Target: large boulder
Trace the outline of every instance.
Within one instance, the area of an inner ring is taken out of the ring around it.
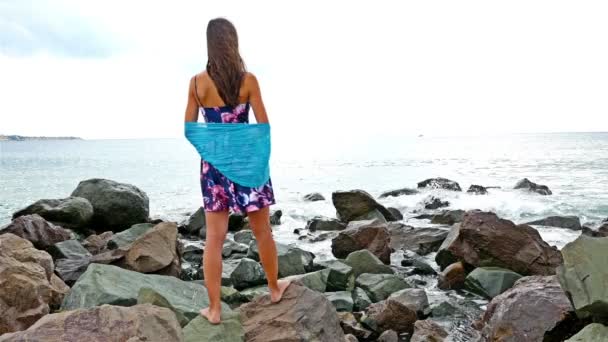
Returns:
[[[464,215],[463,222],[454,226],[440,248],[436,256],[437,263],[443,268],[456,261],[461,261],[476,267],[493,266],[506,268],[523,275],[548,275],[555,274],[555,268],[562,263],[562,258],[557,248],[548,245],[541,237],[537,230],[527,225],[516,225],[511,221],[499,218],[496,214],[490,212],[474,211],[469,211]]]
[[[126,246],[134,242],[134,241],[156,225],[149,223],[138,223],[124,230],[110,236],[107,240],[107,249],[115,249]]]
[[[397,189],[384,192],[380,194],[379,198],[394,197],[405,195],[413,195],[419,193],[419,191],[414,189],[406,188],[399,188],[401,189]]]
[[[458,183],[454,181],[444,178],[432,178],[422,181],[417,184],[418,188],[440,189],[456,191],[462,191],[462,190]]]
[[[550,216],[543,219],[532,221],[525,224],[530,225],[536,225],[547,226],[552,227],[565,228],[573,230],[580,230],[582,229],[580,220],[578,216]]]
[[[236,312],[231,312],[227,313],[222,313],[221,324],[212,324],[205,318],[199,315],[187,324],[183,330],[184,338],[184,342],[240,342],[244,341],[244,331],[239,319],[239,314]]]
[[[509,270],[497,267],[479,267],[468,274],[465,280],[465,289],[486,298],[490,299],[502,293],[513,286],[516,281],[522,277],[521,275]]]
[[[201,206],[192,214],[182,222],[180,224],[178,228],[179,232],[184,235],[189,236],[198,237],[203,239],[206,238],[206,220],[204,208]]]
[[[372,304],[367,308],[365,315],[361,320],[364,325],[377,332],[381,332],[389,330],[393,330],[399,333],[411,333],[413,330],[415,321],[417,320],[416,312],[394,298],[389,298],[380,302]]]
[[[351,266],[341,261],[337,260],[326,260],[328,261],[319,262],[318,265],[327,269],[329,269],[329,272],[326,286],[328,291],[352,291],[354,287],[355,277],[356,277]]]
[[[389,264],[391,251],[390,244],[390,236],[386,224],[373,220],[367,221],[354,221],[349,223],[346,229],[340,232],[336,237],[332,239],[332,254],[338,258],[345,258],[351,253],[365,248],[378,257],[384,263]]]
[[[292,283],[307,287],[312,290],[323,293],[323,292],[327,291],[327,285],[330,272],[330,269],[323,269],[317,271],[304,274],[294,275],[284,278],[285,279],[291,280]]]
[[[26,330],[19,332],[0,336],[0,341],[5,342],[32,341],[58,342],[73,341],[184,341],[182,331],[174,313],[168,309],[148,304],[143,304],[126,307],[105,304],[97,307],[67,311],[46,315]]]
[[[558,268],[557,272],[559,281],[562,287],[571,299],[577,314],[580,317],[586,317],[591,316],[600,321],[608,322],[608,270],[606,266],[608,263],[608,238],[595,238],[584,235],[580,235],[576,240],[567,244],[561,251],[564,258],[564,264]]]
[[[591,323],[584,328],[579,332],[565,342],[608,342],[608,327],[603,325],[599,323]]]
[[[388,219],[393,216],[385,207],[380,204],[368,193],[362,190],[353,190],[349,191],[337,191],[332,193],[332,200],[333,204],[336,209],[337,217],[342,221],[347,222],[359,220],[370,219],[372,215],[380,219],[384,218]]]
[[[431,320],[427,319],[428,320],[419,320],[415,322],[414,327],[414,332],[410,341],[411,342],[442,342],[449,335],[440,325],[435,322]]]
[[[110,228],[114,231],[118,231],[123,230],[137,223],[146,222],[149,217],[149,200],[145,192],[132,185],[105,179],[95,178],[81,181],[70,196],[82,197],[87,199],[93,207],[94,211],[91,223],[98,227]]]
[[[313,270],[313,261],[316,255],[293,245],[288,245],[277,243],[276,246],[277,250],[279,273],[279,277],[286,277],[291,275],[302,274]],[[247,257],[257,261],[259,261],[259,251],[257,241],[250,241]]]
[[[47,221],[42,217],[37,214],[31,214],[17,217],[7,225],[0,229],[0,234],[11,233],[29,241],[38,249],[46,249],[56,243],[70,239],[71,235],[69,231],[62,228]]]
[[[183,281],[175,277],[155,274],[145,274],[124,269],[116,266],[92,263],[73,286],[65,297],[61,306],[61,310],[71,310],[79,308],[89,308],[105,304],[129,306],[136,304],[139,292],[142,287],[148,287],[153,289],[165,298],[172,306],[189,320],[199,315],[199,310],[208,306],[207,292],[204,286],[195,283]]]
[[[62,199],[41,199],[26,207],[18,211],[13,214],[13,219],[25,215],[37,214],[45,219],[63,227],[72,228],[79,228],[86,227],[90,222],[94,214],[92,205],[86,198],[78,197],[70,197]]]
[[[425,209],[432,210],[447,207],[450,205],[449,201],[444,201],[439,198],[434,196],[430,196],[430,197],[423,200],[423,204]]]
[[[355,278],[364,273],[381,274],[393,274],[394,272],[390,266],[385,264],[376,256],[369,251],[365,249],[361,250],[350,253],[344,261],[348,265],[352,267],[353,273]]]
[[[242,289],[259,285],[266,283],[265,275],[261,265],[254,260],[246,258],[235,260],[227,260],[223,262],[222,278],[224,283],[228,283],[238,289]]]
[[[516,183],[514,187],[514,189],[522,189],[537,193],[543,195],[552,195],[552,193],[550,189],[545,185],[540,185],[535,183],[531,181],[526,178],[524,178]]]
[[[307,222],[306,229],[310,231],[310,232],[314,232],[318,230],[325,231],[338,231],[342,230],[346,228],[346,224],[341,221],[336,219],[319,216],[315,216]]]
[[[562,323],[571,320],[573,315],[571,304],[559,284],[555,276],[530,276],[519,279],[512,288],[492,299],[479,323],[482,327],[481,334],[483,341],[500,341],[509,342],[532,341],[543,341],[544,336]]]
[[[416,313],[418,318],[422,318],[428,316],[431,312],[427,295],[425,289],[415,288],[406,288],[393,293],[387,298],[393,299],[408,307]]]
[[[31,242],[10,233],[0,235],[0,313],[0,334],[23,330],[30,326],[43,316],[51,312],[51,307],[60,303],[67,289],[65,284],[53,273],[54,265],[52,258],[47,252],[37,250]]]
[[[272,303],[269,295],[257,297],[251,302],[240,307],[241,319],[245,334],[245,340],[249,342],[307,341],[341,341],[345,339],[336,310],[323,294],[311,290],[305,287],[291,284],[286,290],[281,301],[277,303]]]
[[[372,302],[378,302],[387,298],[393,293],[403,289],[410,288],[410,286],[403,279],[396,275],[392,274],[374,274],[364,273],[356,278],[355,284],[367,293]]]
[[[468,188],[467,193],[470,193],[476,195],[484,195],[488,193],[486,187],[479,185],[470,185],[469,190]]]
[[[389,223],[388,227],[390,234],[390,247],[395,250],[410,250],[420,255],[425,255],[437,251],[448,235],[449,230],[441,228],[434,228],[430,227],[426,228],[417,228],[399,223]]]
[[[177,252],[177,227],[175,223],[169,222],[164,222],[158,224],[137,238],[130,246],[124,258],[124,265],[129,269],[144,273],[149,273],[159,271],[175,262],[179,263],[180,259]]]

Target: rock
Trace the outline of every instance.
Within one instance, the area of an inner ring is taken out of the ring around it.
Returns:
[[[90,257],[91,253],[86,249],[76,240],[66,240],[57,243],[51,246],[47,250],[55,260],[63,258],[81,258]]]
[[[85,257],[57,259],[55,262],[55,273],[68,285],[73,285],[76,281],[86,270],[91,262],[91,257],[85,256]]]
[[[438,283],[438,288],[445,290],[454,289],[463,289],[466,276],[466,272],[464,266],[462,262],[457,262],[452,264],[445,268],[439,276]]]
[[[106,251],[107,245],[109,241],[113,236],[113,231],[107,231],[98,235],[96,234],[92,234],[82,241],[82,246],[86,249],[92,254],[98,254],[104,251]]]
[[[153,289],[148,287],[143,287],[139,289],[137,300],[137,304],[144,304],[148,303],[156,306],[166,308],[170,310],[175,314],[176,318],[182,328],[188,323],[188,319],[179,311],[175,309],[168,300]]]
[[[243,289],[249,287],[265,284],[266,280],[264,271],[261,265],[254,260],[246,258],[235,260],[226,260],[223,264],[223,273],[222,278],[230,279],[230,283],[237,289]]]
[[[60,226],[70,228],[79,228],[86,227],[90,222],[93,216],[93,207],[87,199],[80,197],[70,197],[62,199],[41,199],[26,207],[14,213],[12,217],[14,219],[21,216],[36,214],[48,221]]]
[[[323,293],[327,290],[327,286],[328,278],[330,272],[329,268],[321,270],[304,274],[289,276],[284,279],[290,279],[293,283],[301,285],[306,287],[312,290]]]
[[[384,331],[378,338],[377,341],[380,342],[399,342],[399,337],[397,333],[395,331],[391,330],[386,330],[388,331]]]
[[[393,274],[394,272],[390,266],[386,265],[377,257],[369,251],[365,249],[356,251],[349,254],[344,261],[348,265],[352,267],[353,273],[355,278],[364,273],[381,274]]]
[[[438,324],[431,320],[427,319],[425,320],[419,320],[414,323],[414,332],[410,341],[411,342],[442,342],[449,334]]]
[[[545,185],[540,185],[532,182],[526,178],[523,179],[519,181],[518,181],[514,187],[514,189],[523,189],[527,190],[531,192],[535,192],[542,195],[552,195],[552,193],[550,189]]]
[[[315,257],[313,253],[306,251],[294,246],[276,243],[279,267],[279,276],[280,278],[292,275],[305,273],[313,270],[313,261]],[[259,253],[257,244],[255,241],[250,243],[247,257],[254,260],[259,260]]]
[[[356,277],[352,267],[343,262],[336,260],[329,260],[318,263],[319,266],[329,269],[329,273],[327,281],[327,291],[352,291],[354,288],[355,277]]]
[[[268,295],[259,297],[240,307],[241,319],[245,333],[245,340],[249,342],[307,341],[343,341],[345,337],[340,325],[340,321],[332,304],[321,294],[296,284],[291,284],[286,290],[282,299],[279,303],[272,303]],[[276,317],[282,317],[278,321]]]
[[[579,217],[575,216],[551,216],[543,219],[530,222],[526,223],[528,225],[537,225],[554,227],[565,228],[573,230],[580,230],[582,229]]]
[[[232,211],[229,215],[228,228],[228,230],[232,232],[236,232],[240,231],[245,227],[246,221],[246,217],[244,214],[238,213],[232,213]],[[197,235],[196,233],[192,235]],[[200,227],[199,230],[200,232]]]
[[[241,291],[240,293],[244,300],[244,301],[248,302],[253,300],[254,298],[265,295],[269,294],[269,290],[266,284],[261,286],[258,286],[246,289]]]
[[[360,324],[352,313],[348,312],[337,312],[340,319],[340,324],[344,333],[354,336],[356,342],[360,339],[364,341],[368,341],[372,339],[376,334],[372,331],[367,329]]]
[[[255,240],[254,233],[250,230],[242,230],[240,231],[235,233],[233,237],[234,241],[240,243],[249,245],[251,242]]]
[[[247,244],[238,243],[230,239],[226,239],[223,245],[222,254],[223,257],[226,258],[234,254],[242,254],[243,257],[247,254],[249,247]]]
[[[30,341],[60,342],[67,341],[179,341],[184,341],[181,328],[173,313],[168,309],[148,304],[142,304],[129,307],[110,305],[102,305],[98,307],[62,312],[46,315],[39,320],[27,330],[16,333],[1,336],[0,341],[5,342]]]
[[[447,207],[451,204],[447,201],[443,201],[439,198],[432,196],[424,200],[424,208],[429,210],[438,209],[443,207]]]
[[[402,189],[398,189],[384,192],[378,198],[395,197],[405,195],[412,195],[417,194],[420,192],[418,190],[407,188],[400,188]]]
[[[355,336],[351,334],[347,334],[346,336],[345,334],[345,341],[348,342],[358,342],[358,340]]]
[[[355,282],[356,286],[362,288],[369,296],[372,302],[378,302],[388,298],[389,295],[400,290],[411,287],[406,282],[397,275],[389,274],[374,274],[364,273],[357,277]]]
[[[482,324],[481,335],[484,341],[502,341],[507,342],[514,341],[543,341],[544,336],[572,315],[571,305],[561,288],[555,276],[530,276],[519,279],[512,288],[497,296],[489,303],[480,323]]]
[[[439,228],[414,228],[414,227],[398,223],[390,223],[388,227],[390,234],[390,247],[395,250],[410,250],[421,255],[425,255],[437,251],[447,236],[449,231],[447,229]]]
[[[431,223],[435,224],[439,224],[452,225],[456,223],[462,222],[465,211],[463,210],[447,210],[441,213],[433,215],[431,219]]]
[[[558,268],[557,273],[561,286],[571,299],[576,312],[577,316],[583,318],[591,316],[598,322],[608,322],[608,270],[606,266],[608,262],[608,238],[595,238],[584,235],[580,235],[576,240],[567,244],[561,251],[564,259],[564,264]]]
[[[158,271],[176,262],[179,266],[180,258],[177,252],[177,227],[175,223],[171,222],[163,222],[155,226],[144,233],[133,242],[127,252],[124,259],[124,264],[129,269],[144,273],[149,273]]]
[[[584,328],[574,336],[565,341],[568,342],[591,342],[589,341],[598,342],[608,342],[608,327],[598,323],[591,323]]]
[[[462,191],[461,188],[457,182],[444,178],[430,178],[432,179],[427,179],[417,184],[418,188],[423,188],[440,189],[456,191]]]
[[[339,233],[338,236],[332,239],[332,254],[338,258],[345,258],[351,253],[363,249],[367,249],[375,255],[386,264],[390,264],[390,256],[391,252],[390,243],[390,236],[386,224],[375,221],[355,221],[348,224],[347,228]]]
[[[115,234],[108,240],[107,245],[108,249],[115,249],[129,245],[142,235],[156,225],[148,223],[141,223],[133,225],[129,228]]]
[[[585,235],[593,237],[608,237],[608,224],[604,224],[601,226],[596,230],[594,230],[588,227],[582,227],[582,234]]]
[[[484,195],[488,193],[487,190],[487,188],[480,185],[471,185],[467,191],[467,193],[469,193],[477,195]]]
[[[201,205],[192,215],[191,215],[184,221],[179,225],[178,230],[183,235],[198,237],[202,239],[206,239],[206,221],[204,209]]]
[[[479,267],[468,274],[465,280],[465,289],[488,299],[491,299],[512,287],[515,282],[522,277],[522,276],[507,269],[496,267]]]
[[[150,287],[165,298],[174,308],[190,320],[198,315],[201,308],[208,306],[207,293],[205,287],[170,276],[147,274],[127,270],[116,266],[92,263],[82,275],[64,298],[61,310],[71,310],[79,308],[88,308],[105,304],[121,305],[128,306],[136,304],[139,291],[142,287]]]
[[[324,294],[329,301],[333,304],[337,311],[342,311],[353,312],[353,299],[350,291],[338,291],[336,292],[327,292]]]
[[[37,249],[46,249],[55,243],[67,240],[71,238],[69,231],[66,230],[47,221],[37,214],[31,214],[17,217],[10,223],[0,229],[0,234],[10,233],[30,241]]]
[[[562,258],[557,248],[548,245],[541,237],[537,230],[527,225],[516,225],[511,221],[498,218],[493,212],[469,211],[464,216],[462,223],[454,226],[438,252],[436,258],[437,263],[443,268],[454,262],[459,260],[476,267],[493,266],[506,268],[523,275],[546,275],[555,274],[555,268],[562,263]]]
[[[189,244],[184,247],[184,248],[182,252],[182,258],[186,261],[192,263],[196,265],[202,265],[202,260],[204,252],[204,250],[202,246],[195,244]]]
[[[346,224],[336,219],[323,217],[321,216],[317,216],[307,221],[306,229],[310,231],[310,232],[314,232],[318,230],[327,231],[338,231],[342,230],[346,228]]]
[[[436,273],[435,269],[430,265],[421,257],[415,253],[410,251],[405,250],[404,253],[404,258],[401,262],[401,265],[407,267],[413,267],[411,274],[433,275],[437,274]]]
[[[239,320],[239,316],[237,312],[232,312],[228,313],[222,313],[222,320],[220,324],[216,325],[212,324],[206,319],[199,315],[191,321],[183,328],[184,342],[204,342],[202,341],[240,342],[245,341],[244,330]]]
[[[389,221],[388,219],[389,222],[399,221],[403,219],[403,214],[397,209],[392,207],[388,207],[387,210],[391,213],[392,217]]]
[[[406,306],[411,310],[415,311],[418,318],[422,318],[428,316],[431,312],[429,304],[428,298],[424,289],[414,288],[406,288],[390,294],[389,299],[393,299]]]
[[[364,325],[377,332],[382,332],[388,330],[393,330],[399,333],[410,333],[413,331],[414,323],[417,319],[416,312],[394,299],[389,298],[380,302],[372,304],[368,307],[365,316],[360,320]]]
[[[321,194],[317,192],[313,193],[309,193],[302,198],[306,201],[321,201],[325,200],[324,196]]]
[[[345,222],[355,221],[364,219],[374,212],[379,211],[381,215],[391,215],[386,208],[381,205],[368,193],[362,190],[353,190],[349,191],[337,191],[332,193],[332,201],[337,213],[337,218],[342,221]]]
[[[313,243],[316,242],[324,241],[328,239],[333,238],[338,234],[334,232],[324,232],[326,233],[321,233],[315,236],[310,237],[309,242]]]
[[[356,311],[362,311],[366,309],[372,302],[368,295],[367,294],[364,290],[358,287],[356,287],[352,293],[353,301],[353,310]]]
[[[46,252],[35,249],[32,243],[11,233],[0,234],[0,313],[0,334],[22,330],[26,329],[43,316],[49,313],[52,305],[61,302],[64,294],[65,284],[53,273],[54,265],[51,256]]]
[[[280,225],[281,223],[282,212],[281,210],[277,210],[270,213],[270,224],[273,225]]]
[[[70,196],[82,197],[87,199],[93,207],[94,213],[91,222],[94,226],[112,228],[113,231],[122,230],[137,223],[146,222],[149,216],[149,200],[146,194],[138,188],[132,185],[105,179],[94,178],[80,182]]]

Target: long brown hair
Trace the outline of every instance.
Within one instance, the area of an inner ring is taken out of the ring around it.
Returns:
[[[233,24],[225,18],[217,18],[209,21],[206,32],[207,40],[207,47],[208,59],[206,67],[207,72],[217,87],[220,96],[227,106],[236,106],[239,101],[239,92],[242,81],[246,71],[244,62],[240,55],[238,47],[238,38],[236,30]]]

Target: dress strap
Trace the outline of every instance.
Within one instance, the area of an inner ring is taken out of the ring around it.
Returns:
[[[202,106],[199,100],[197,87],[196,76],[196,75],[193,76],[194,84],[194,93],[196,101],[199,107],[203,107]]]

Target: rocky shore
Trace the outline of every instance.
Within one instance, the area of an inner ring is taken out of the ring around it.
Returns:
[[[271,304],[255,240],[245,216],[230,214],[229,235],[223,250],[222,325],[210,325],[197,311],[208,304],[201,267],[206,230],[204,212],[199,208],[180,223],[150,218],[149,200],[145,192],[135,186],[104,179],[82,180],[68,198],[42,199],[14,213],[12,221],[0,229],[0,341],[383,341],[608,341],[608,222],[582,224],[578,217],[550,217],[537,221],[519,224],[480,210],[445,210],[446,200],[431,194],[431,189],[463,191],[456,181],[434,177],[418,183],[416,189],[407,188],[385,191],[380,198],[430,192],[416,218],[429,224],[426,228],[405,225],[402,211],[384,206],[364,190],[334,191],[330,200],[317,193],[305,195],[302,201],[330,201],[337,211],[335,217],[312,216],[305,227],[292,227],[299,240],[312,244],[328,242],[334,259],[323,260],[296,244],[278,244],[280,277],[294,280],[280,303]],[[575,230],[581,235],[561,249],[546,243],[533,225]],[[513,187],[532,196],[551,196],[551,189],[524,178]],[[493,189],[475,184],[467,190],[467,196],[483,196]],[[271,224],[280,226],[283,213],[279,210],[272,212]]]

